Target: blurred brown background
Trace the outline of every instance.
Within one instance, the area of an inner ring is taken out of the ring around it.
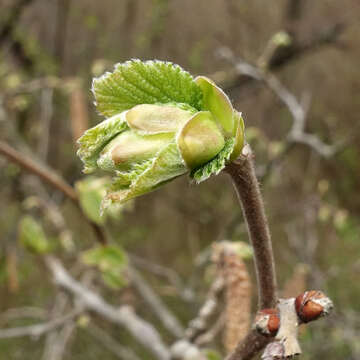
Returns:
[[[40,163],[46,163],[71,184],[83,178],[74,140],[86,129],[102,119],[96,113],[90,91],[92,77],[112,69],[114,63],[132,58],[169,60],[180,65],[193,74],[209,75],[224,87],[238,110],[243,112],[249,141],[254,150],[273,239],[279,286],[293,296],[306,289],[323,289],[335,302],[334,315],[309,326],[300,334],[305,359],[360,359],[360,353],[360,121],[360,4],[358,0],[280,0],[276,1],[254,0],[76,0],[0,0],[0,139]],[[148,195],[138,198],[114,218],[108,218],[105,228],[114,242],[123,247],[148,283],[184,326],[195,316],[205,297],[213,276],[209,256],[212,243],[221,240],[248,241],[245,225],[231,183],[224,174],[196,186],[183,177]],[[39,234],[77,280],[91,271],[92,287],[114,305],[129,304],[145,319],[158,328],[166,343],[171,344],[173,338],[151,312],[129,281],[127,286],[109,287],[81,261],[81,253],[96,243],[95,236],[75,205],[61,193],[0,155],[0,329],[31,325],[68,311],[74,300],[53,285],[41,251],[27,251],[23,232]],[[37,336],[0,337],[0,359],[130,359],[103,346],[104,339],[88,330],[100,328],[118,344],[132,348],[142,360],[152,358],[129,334],[98,316],[84,313],[73,324],[71,332],[64,334],[64,326]],[[321,148],[289,136],[294,120],[279,91],[270,88],[274,81],[287,89],[306,112],[304,132],[314,135]],[[262,82],[244,74],[240,65],[251,64],[263,75]],[[221,334],[206,345],[223,354]],[[53,354],[54,335],[64,339],[61,353]],[[24,216],[31,216],[30,229],[24,230]],[[254,283],[252,259],[245,261]],[[28,307],[33,316],[23,313]]]

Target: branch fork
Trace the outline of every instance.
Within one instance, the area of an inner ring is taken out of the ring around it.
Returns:
[[[258,331],[269,336],[274,336],[276,341],[268,344],[262,356],[262,360],[269,360],[289,358],[301,354],[301,349],[298,340],[298,328],[300,324],[309,322],[317,319],[322,316],[328,315],[333,306],[331,300],[319,291],[311,290],[299,295],[297,298],[279,299],[276,309],[266,309],[262,310],[258,313],[254,327]],[[278,318],[278,330],[272,326],[275,322],[271,317]]]
[[[250,146],[246,145],[243,149],[241,156],[224,169],[230,175],[240,202],[247,225],[251,243],[253,247],[259,297],[258,299],[259,309],[263,309],[255,320],[255,325],[243,342],[239,344],[232,354],[228,356],[226,360],[249,360],[267,344],[262,360],[284,359],[302,353],[297,337],[299,324],[314,320],[328,313],[332,307],[332,301],[319,291],[309,291],[294,298],[277,300],[276,278],[272,247],[271,238],[259,185],[254,171],[253,157]],[[275,336],[275,341],[269,343],[269,336]],[[275,326],[279,326],[278,331]]]

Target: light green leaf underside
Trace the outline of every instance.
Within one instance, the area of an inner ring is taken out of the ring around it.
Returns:
[[[96,105],[99,112],[106,116],[112,116],[140,104],[171,103],[184,103],[200,110],[202,105],[202,93],[190,74],[177,65],[168,62],[131,60],[117,65],[112,73],[107,73],[101,77],[94,79],[93,84],[93,91],[96,101]]]
[[[111,139],[116,135],[120,133],[128,128],[125,118],[125,114],[123,113],[112,117],[102,122],[96,126],[86,131],[82,137],[78,140],[79,148],[77,153],[79,157],[80,157],[84,164],[84,172],[89,173],[93,171],[97,168],[97,160],[99,155],[102,150]]]
[[[143,163],[134,164],[132,170],[127,172],[117,171],[111,187],[113,191],[116,191],[123,188],[128,188],[131,184],[136,182],[137,178],[148,169],[152,166],[154,160],[153,158],[148,160],[141,162]]]
[[[194,113],[172,105],[142,104],[134,107],[126,113],[126,119],[130,128],[138,132],[145,134],[154,134],[176,132],[186,121],[190,119],[193,114]]]
[[[118,202],[123,203],[133,198],[156,189],[160,185],[169,180],[186,173],[188,170],[183,163],[176,144],[172,143],[165,147],[157,154],[155,158],[142,164],[133,172],[127,175],[123,173],[118,173],[118,176],[112,186],[112,192],[110,192],[104,200],[103,207],[107,206],[112,202]]]
[[[199,183],[209,178],[212,174],[217,174],[223,169],[230,158],[234,148],[235,144],[235,138],[227,139],[222,150],[218,153],[219,154],[207,163],[199,168],[191,172],[190,177],[194,179],[198,183]]]
[[[163,133],[146,135],[142,135],[130,130],[126,130],[110,141],[103,149],[97,162],[98,167],[106,171],[112,171],[116,170],[123,171],[130,171],[135,164],[140,163],[154,157],[162,148],[173,141],[174,135],[171,133]]]
[[[240,154],[244,145],[245,138],[244,131],[244,121],[240,112],[234,111],[234,120],[236,129],[235,140],[235,144],[233,150],[233,151],[230,157],[230,161],[232,161],[236,159]]]
[[[233,116],[234,110],[228,96],[224,93],[222,89],[217,86],[213,81],[203,76],[200,76],[195,79],[195,81],[201,89],[203,93],[203,109],[211,112],[214,117],[216,117],[222,126],[226,133],[230,135],[235,135],[235,131],[234,122]]]

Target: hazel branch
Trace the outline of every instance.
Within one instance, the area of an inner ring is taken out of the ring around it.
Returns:
[[[276,291],[276,278],[271,238],[258,182],[255,173],[251,150],[249,146],[247,146],[248,153],[246,155],[244,150],[243,155],[237,160],[226,166],[225,171],[230,175],[243,210],[254,252],[254,256],[259,293],[258,304],[260,309],[265,308],[271,308],[275,306],[277,298]]]
[[[298,326],[302,323],[307,323],[317,319],[323,316],[328,315],[333,306],[332,302],[322,291],[311,290],[303,293],[294,298],[280,299],[277,305],[277,309],[263,309],[257,314],[255,325],[256,330],[263,334],[274,337],[275,335],[275,341],[268,344],[262,356],[262,360],[272,360],[289,358],[302,353],[298,340]]]
[[[48,255],[45,259],[46,264],[54,279],[55,284],[66,290],[78,299],[85,308],[95,313],[113,323],[126,329],[134,338],[154,355],[156,359],[163,360],[170,360],[170,355],[169,350],[162,340],[157,330],[152,325],[141,318],[134,312],[130,306],[123,305],[117,308],[107,302],[96,293],[87,288],[70,276],[59,260]]]
[[[258,289],[258,303],[259,309],[266,308],[271,308],[275,306],[277,300],[276,281],[276,277],[271,239],[270,233],[258,182],[255,173],[253,158],[250,147],[246,146],[243,150],[243,152],[239,159],[226,166],[225,171],[230,175],[240,202],[247,225],[250,238],[253,247]],[[246,337],[227,358],[227,360],[243,360],[250,359],[268,343],[268,339],[253,330]]]
[[[3,339],[13,338],[27,336],[35,337],[39,337],[57,328],[62,326],[69,321],[73,320],[77,316],[82,312],[82,310],[76,309],[70,313],[58,318],[51,320],[48,322],[32,325],[13,328],[4,329],[0,329],[0,338]]]
[[[223,48],[220,52],[222,57],[231,63],[239,74],[245,75],[254,80],[261,83],[271,90],[287,108],[292,118],[292,125],[287,135],[286,144],[288,146],[293,143],[301,143],[311,148],[325,158],[329,158],[342,148],[343,144],[341,143],[331,145],[323,142],[317,135],[308,133],[305,130],[306,123],[309,104],[303,104],[273,75],[266,72],[262,69],[251,64],[238,57],[235,57],[231,50],[227,48]],[[310,102],[308,98],[306,102]]]
[[[103,244],[107,243],[103,229],[95,223],[88,219],[81,209],[76,191],[60,176],[46,166],[35,161],[31,158],[13,148],[5,142],[0,141],[0,154],[6,157],[10,161],[17,164],[17,165],[35,175],[48,184],[59,190],[77,206],[80,210],[82,215],[92,228],[96,235],[97,240]]]
[[[179,338],[183,336],[184,330],[182,326],[178,320],[174,315],[163,302],[161,299],[152,289],[142,277],[140,273],[134,268],[130,267],[128,270],[128,275],[133,285],[138,292],[140,294],[144,301],[159,319],[164,326],[174,337]]]

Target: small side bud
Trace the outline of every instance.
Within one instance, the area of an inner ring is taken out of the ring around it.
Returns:
[[[304,293],[298,296],[295,301],[296,312],[303,323],[307,323],[314,320],[318,319],[319,317],[327,315],[333,307],[332,301],[321,291],[311,290]]]
[[[280,320],[279,313],[277,309],[261,309],[257,314],[255,319],[255,323],[254,328],[262,334],[268,336],[275,336],[280,326]]]

